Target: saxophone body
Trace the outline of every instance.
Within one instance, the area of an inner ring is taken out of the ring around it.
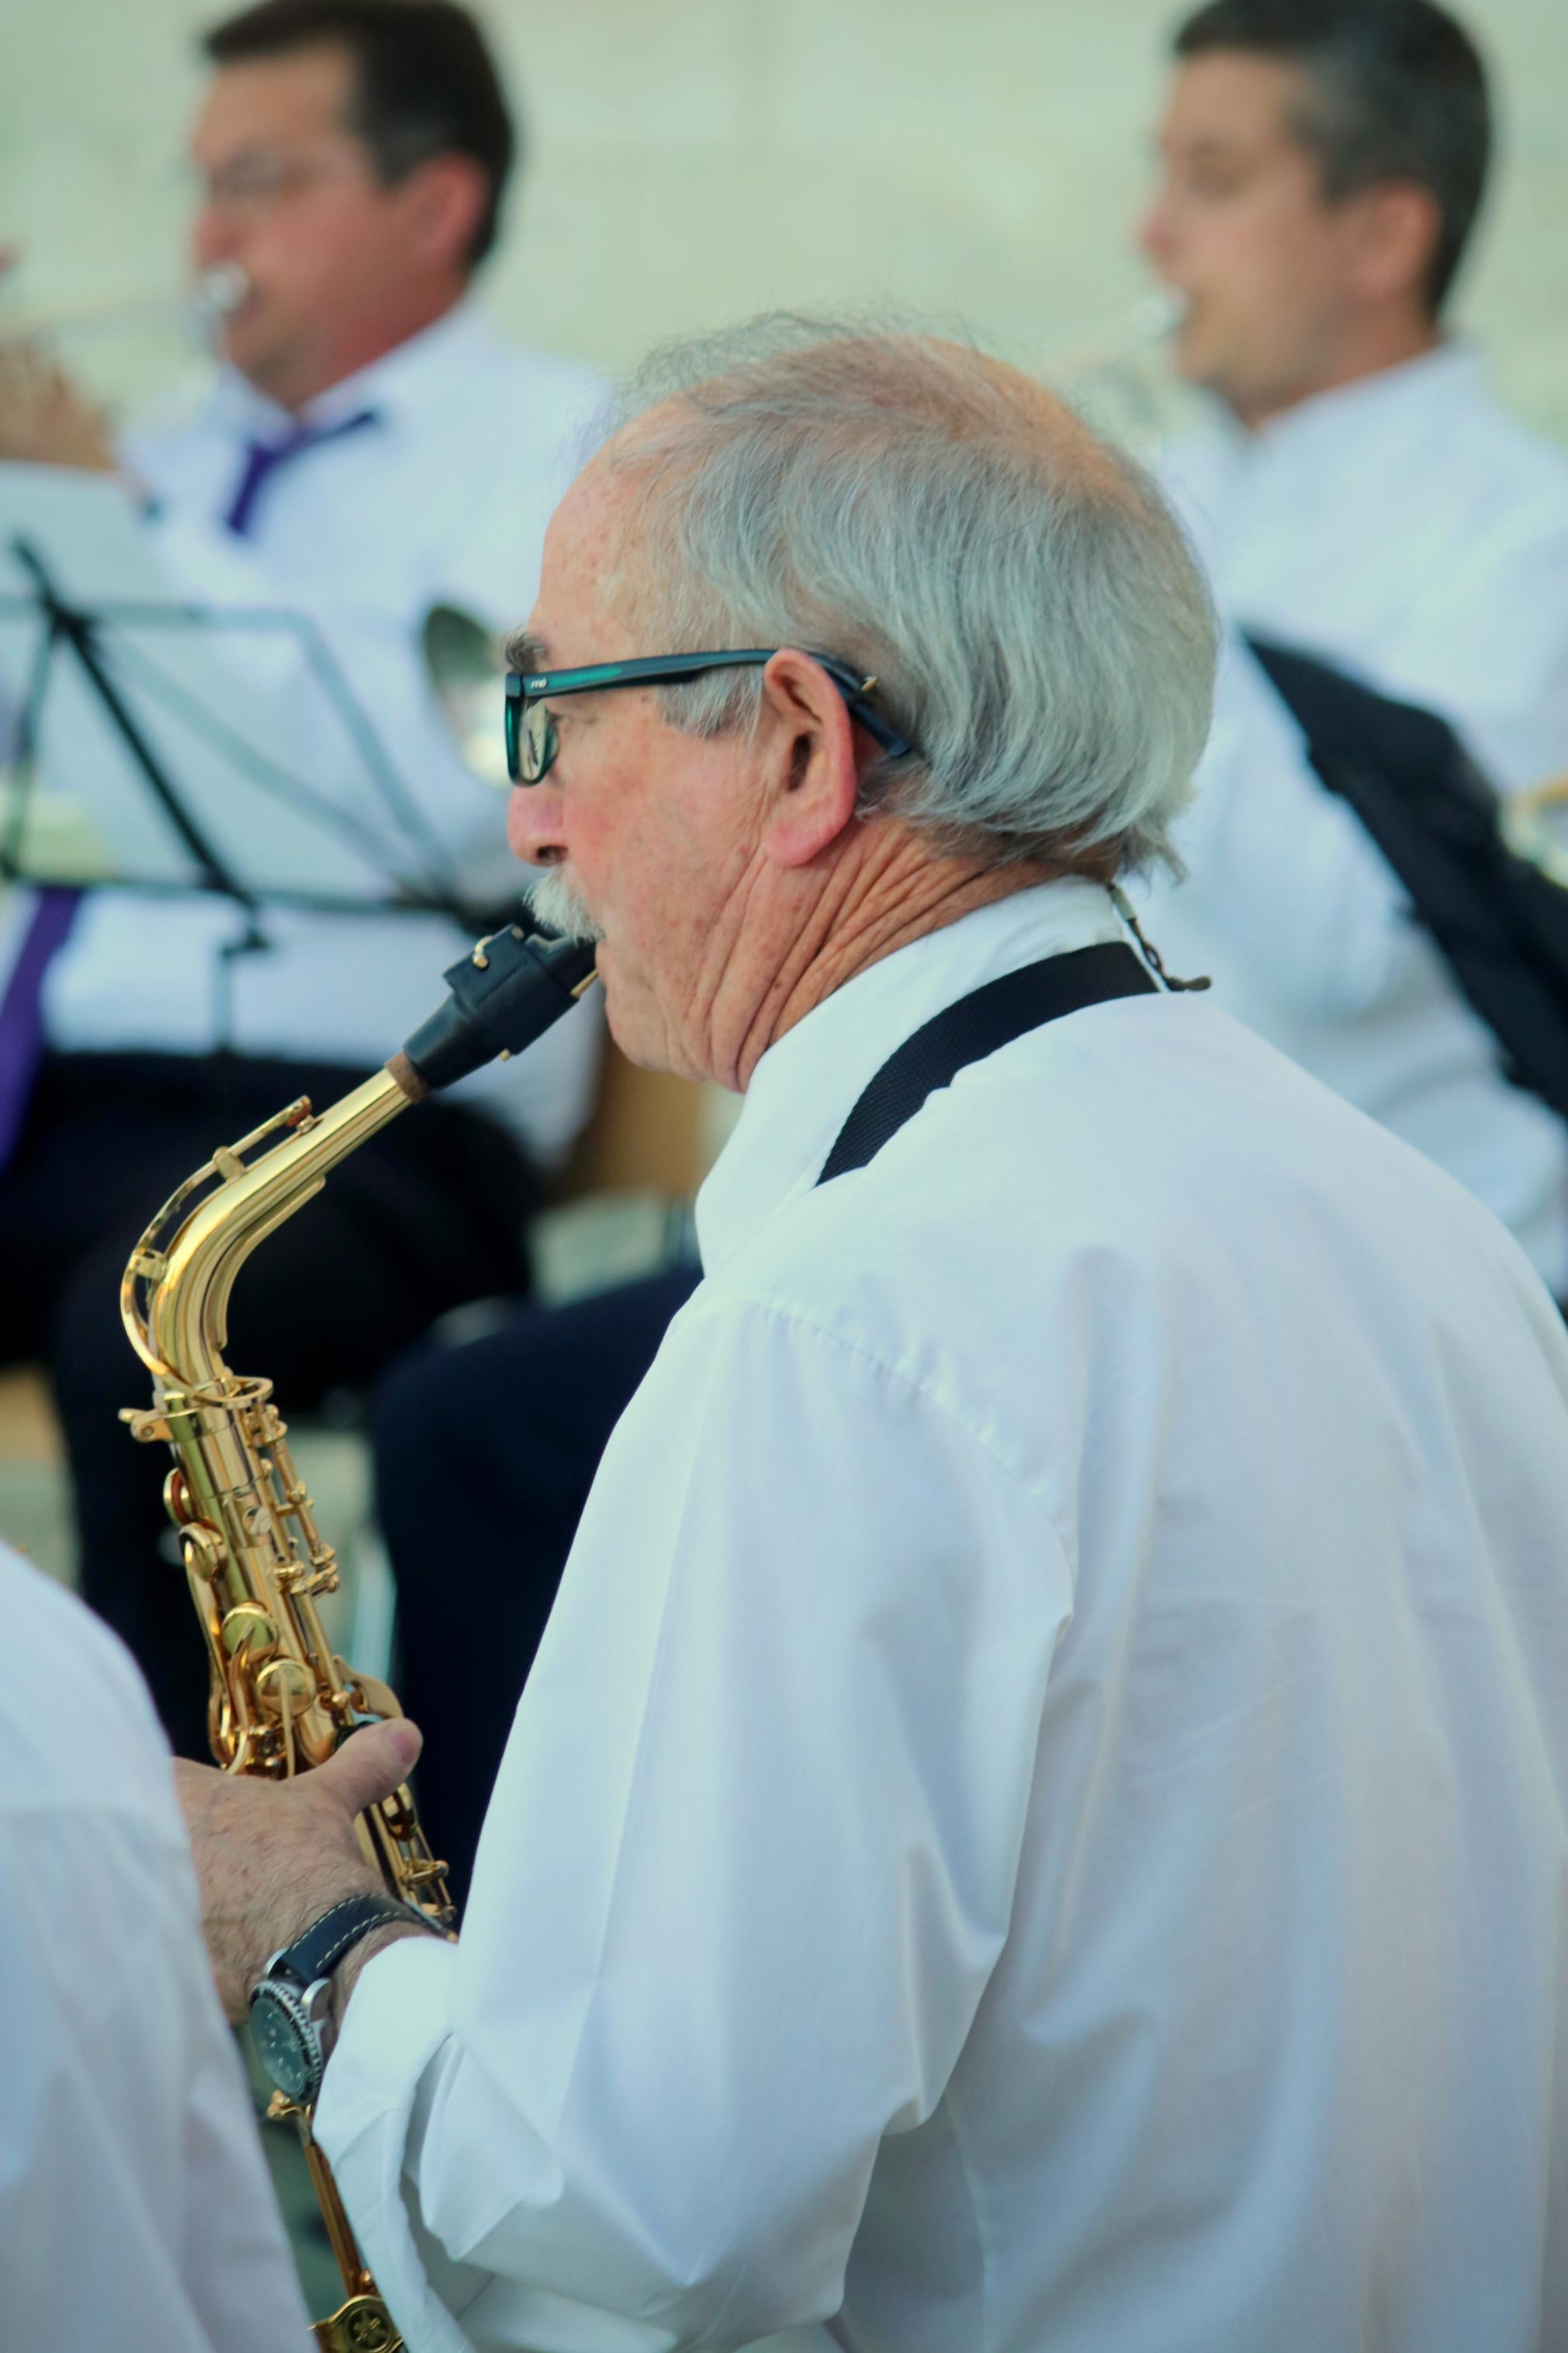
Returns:
[[[322,1187],[328,1171],[408,1103],[395,1080],[384,1071],[320,1116],[303,1097],[195,1173],[158,1214],[138,1245],[121,1283],[121,1310],[131,1339],[153,1377],[153,1408],[125,1416],[136,1439],[170,1445],[175,1460],[163,1491],[209,1656],[209,1734],[214,1757],[225,1770],[283,1778],[322,1762],[359,1721],[398,1712],[388,1689],[351,1672],[329,1646],[316,1603],[338,1585],[334,1551],[323,1539],[294,1466],[268,1380],[238,1377],[225,1363],[227,1301],[237,1272],[253,1250]],[[425,1856],[370,1836],[388,1886],[447,1926],[450,1910]]]
[[[238,1376],[226,1363],[227,1306],[236,1277],[251,1253],[321,1190],[331,1170],[411,1103],[494,1057],[518,1051],[569,1008],[593,978],[593,949],[511,927],[483,942],[447,976],[452,995],[383,1071],[319,1115],[303,1097],[233,1145],[222,1147],[165,1202],[132,1252],[121,1285],[121,1311],[129,1339],[153,1377],[153,1404],[122,1415],[138,1440],[169,1445],[174,1459],[163,1492],[208,1657],[210,1746],[222,1770],[282,1779],[322,1763],[360,1724],[400,1713],[394,1693],[334,1653],[316,1605],[338,1586],[337,1566],[293,1462],[268,1379]],[[295,2119],[348,2297],[339,2311],[315,2326],[321,2353],[393,2353],[402,2340],[362,2258],[308,2115],[277,2094],[269,2113]],[[448,1935],[456,1919],[442,1864],[431,1852],[406,1786],[358,1818],[360,1845],[389,1890]]]

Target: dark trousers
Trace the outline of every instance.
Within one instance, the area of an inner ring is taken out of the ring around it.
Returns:
[[[657,1352],[668,1323],[696,1285],[697,1271],[685,1267],[560,1308],[525,1310],[498,1332],[458,1347],[427,1346],[392,1372],[374,1400],[374,1432],[379,1516],[395,1573],[400,1630],[399,1697],[426,1737],[416,1781],[423,1822],[437,1852],[448,1861],[458,1899],[466,1893],[481,1823],[521,1693],[549,1614],[588,1491],[608,1437]]]
[[[182,1574],[163,1546],[162,1483],[172,1461],[165,1447],[136,1444],[118,1419],[118,1409],[151,1403],[150,1380],[121,1326],[119,1286],[129,1254],[163,1200],[221,1144],[233,1142],[302,1092],[322,1109],[364,1078],[362,1071],[237,1058],[98,1054],[53,1057],[44,1066],[19,1153],[0,1183],[0,1292],[6,1312],[0,1356],[44,1361],[68,1445],[82,1593],[135,1653],[177,1751],[205,1757],[206,1663]],[[525,1220],[536,1195],[532,1175],[513,1143],[485,1117],[438,1103],[395,1120],[329,1176],[324,1191],[262,1243],[237,1279],[226,1359],[237,1373],[270,1377],[285,1419],[338,1390],[359,1390],[447,1309],[471,1300],[527,1289]]]

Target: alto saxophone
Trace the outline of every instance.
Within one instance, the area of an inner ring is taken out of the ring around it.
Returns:
[[[521,1050],[570,1008],[594,978],[594,948],[512,925],[485,940],[446,975],[451,995],[381,1071],[319,1115],[303,1097],[195,1172],[157,1214],[132,1254],[121,1285],[121,1313],[131,1342],[153,1377],[153,1407],[122,1414],[138,1440],[168,1443],[176,1460],[163,1490],[208,1653],[209,1732],[214,1758],[224,1770],[282,1779],[322,1763],[360,1724],[400,1713],[395,1694],[332,1652],[316,1603],[338,1585],[333,1549],[323,1539],[291,1459],[269,1379],[237,1377],[225,1363],[227,1303],[238,1269],[255,1248],[321,1189],[328,1172],[407,1106],[496,1058]],[[268,2114],[295,2118],[347,2299],[314,2329],[321,2353],[393,2353],[403,2341],[363,2261],[326,2160],[313,2139],[310,2116],[277,2094]],[[448,1933],[456,1915],[406,1786],[358,1818],[360,1846],[390,1891]]]

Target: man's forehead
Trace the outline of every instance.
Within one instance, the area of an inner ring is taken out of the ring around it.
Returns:
[[[192,150],[199,156],[219,145],[226,149],[343,128],[354,95],[355,68],[351,52],[341,43],[322,42],[272,57],[238,60],[217,67],[192,131]]]
[[[570,484],[557,506],[546,531],[545,552],[546,565],[570,575],[587,568],[596,575],[616,567],[630,531],[632,519],[628,483],[611,470],[602,454],[591,460]]]
[[[1243,51],[1215,50],[1180,62],[1171,85],[1161,127],[1162,143],[1232,153],[1278,141],[1292,142],[1292,115],[1308,92],[1308,77],[1300,64]]]
[[[606,466],[602,456],[591,461],[567,489],[556,509],[545,533],[539,595],[528,628],[544,650],[542,659],[558,664],[616,657],[625,649],[608,640],[623,634],[614,617],[631,602],[636,566],[636,484]],[[588,640],[604,643],[604,652],[584,652]]]

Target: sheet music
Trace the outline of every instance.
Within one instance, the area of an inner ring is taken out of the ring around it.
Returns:
[[[258,895],[375,905],[394,903],[408,887],[424,896],[446,883],[440,847],[422,827],[367,714],[358,712],[313,625],[295,615],[193,607],[160,568],[155,550],[120,478],[33,465],[0,464],[0,738],[11,745],[29,696],[44,630],[34,580],[16,551],[18,541],[37,552],[63,601],[104,617],[93,636],[103,668],[169,779],[197,833],[237,881]],[[161,803],[68,645],[56,644],[39,711],[34,773],[41,804],[23,839],[23,870],[50,880],[49,842],[59,838],[58,797],[79,806],[87,865],[128,884],[191,886],[207,881],[199,860]]]

